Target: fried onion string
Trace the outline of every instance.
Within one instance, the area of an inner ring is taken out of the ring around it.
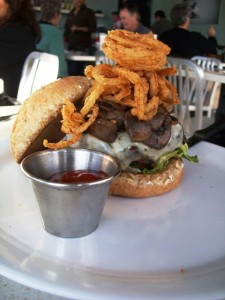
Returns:
[[[62,110],[62,124],[61,128],[62,132],[70,136],[68,140],[59,141],[58,143],[50,143],[45,139],[44,144],[47,148],[58,149],[66,147],[78,141],[82,135],[97,118],[99,109],[98,104],[98,100],[114,101],[129,108],[132,115],[137,117],[141,121],[148,121],[156,115],[159,105],[163,105],[167,110],[171,110],[172,106],[179,103],[179,99],[175,88],[166,77],[176,75],[176,68],[172,67],[166,68],[166,57],[170,51],[170,47],[155,39],[152,33],[146,34],[138,34],[124,30],[113,30],[108,32],[103,45],[103,50],[106,56],[116,62],[116,65],[103,64],[94,66],[90,65],[85,68],[85,75],[92,81],[92,86],[87,92],[83,100],[83,107],[78,111],[72,102],[65,100]]]

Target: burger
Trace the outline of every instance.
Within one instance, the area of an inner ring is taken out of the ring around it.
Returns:
[[[72,76],[61,79],[47,85],[32,95],[21,107],[13,127],[11,137],[11,146],[13,158],[19,163],[29,154],[47,147],[57,149],[67,146],[87,148],[105,152],[115,157],[120,162],[122,173],[111,183],[110,194],[128,197],[147,197],[159,195],[168,192],[178,186],[184,173],[183,157],[196,163],[197,157],[190,157],[187,153],[188,147],[184,142],[185,138],[182,125],[171,112],[172,105],[177,101],[177,94],[169,82],[164,77],[174,71],[163,68],[165,61],[156,57],[156,64],[152,68],[152,62],[146,65],[143,72],[143,60],[138,57],[133,62],[132,70],[128,69],[129,63],[129,52],[124,63],[117,52],[126,50],[125,46],[116,44],[119,48],[115,55],[106,50],[108,57],[116,60],[117,66],[88,66],[85,71],[86,76]],[[123,40],[128,46],[127,38],[136,39],[137,35],[123,30],[115,30],[113,37],[121,42],[121,31]],[[114,45],[110,42],[113,34],[109,34],[109,45],[112,50]],[[144,44],[147,35],[139,35],[143,39],[139,41]],[[161,52],[161,42],[157,41],[156,54],[159,47]],[[155,46],[155,41],[151,41],[151,45]],[[133,50],[131,46],[127,48]]]
[[[95,121],[82,136],[82,138],[73,146],[78,147],[83,147],[103,151],[115,157],[120,161],[122,171],[119,177],[115,179],[111,186],[110,193],[115,195],[119,195],[129,197],[146,197],[160,195],[174,189],[180,182],[184,172],[183,156],[192,161],[196,161],[196,157],[191,157],[187,155],[187,146],[183,143],[184,137],[183,128],[179,121],[163,107],[159,106],[157,113],[150,121],[140,121],[131,115],[129,108],[110,101],[99,101],[100,110]],[[61,132],[61,112],[65,98],[72,102],[81,103],[85,94],[91,86],[90,81],[85,77],[76,77],[71,76],[54,82],[49,84],[37,91],[28,99],[24,102],[19,111],[12,130],[11,139],[11,148],[14,159],[19,163],[28,155],[36,151],[46,149],[43,145],[43,140],[47,139],[53,142],[57,142],[65,137],[65,133]]]

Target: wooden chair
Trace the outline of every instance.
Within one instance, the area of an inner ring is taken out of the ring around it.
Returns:
[[[48,53],[38,52],[34,52],[30,53],[25,61],[23,68],[20,82],[17,96],[17,100],[20,104],[31,95],[31,94],[45,85],[56,80],[58,76],[59,64],[59,60],[57,56]]]

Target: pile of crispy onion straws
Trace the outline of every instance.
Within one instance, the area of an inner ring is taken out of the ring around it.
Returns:
[[[44,146],[49,148],[56,149],[64,148],[76,142],[81,138],[82,134],[95,120],[98,115],[98,99],[105,100],[114,101],[131,108],[131,113],[140,120],[147,121],[154,117],[157,112],[159,105],[164,105],[169,112],[173,105],[179,103],[176,88],[164,77],[176,75],[176,68],[166,68],[166,57],[170,51],[170,47],[155,39],[152,33],[146,34],[140,34],[134,33],[124,30],[109,31],[103,45],[103,50],[106,56],[115,62],[115,65],[102,64],[94,66],[90,65],[86,67],[85,72],[87,78],[94,79],[92,87],[87,92],[82,109],[78,113],[74,104],[66,99],[62,111],[62,132],[72,136],[69,140],[61,141],[57,143],[50,143],[45,139]]]

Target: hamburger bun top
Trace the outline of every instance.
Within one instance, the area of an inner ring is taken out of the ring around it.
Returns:
[[[44,149],[43,142],[44,139],[48,139],[56,143],[66,135],[61,130],[61,112],[65,99],[74,102],[81,100],[91,85],[89,80],[85,77],[81,76],[70,76],[58,80],[43,87],[31,95],[21,106],[12,129],[11,136],[11,148],[12,154],[17,163],[19,163],[28,155],[36,151],[42,150]]]

